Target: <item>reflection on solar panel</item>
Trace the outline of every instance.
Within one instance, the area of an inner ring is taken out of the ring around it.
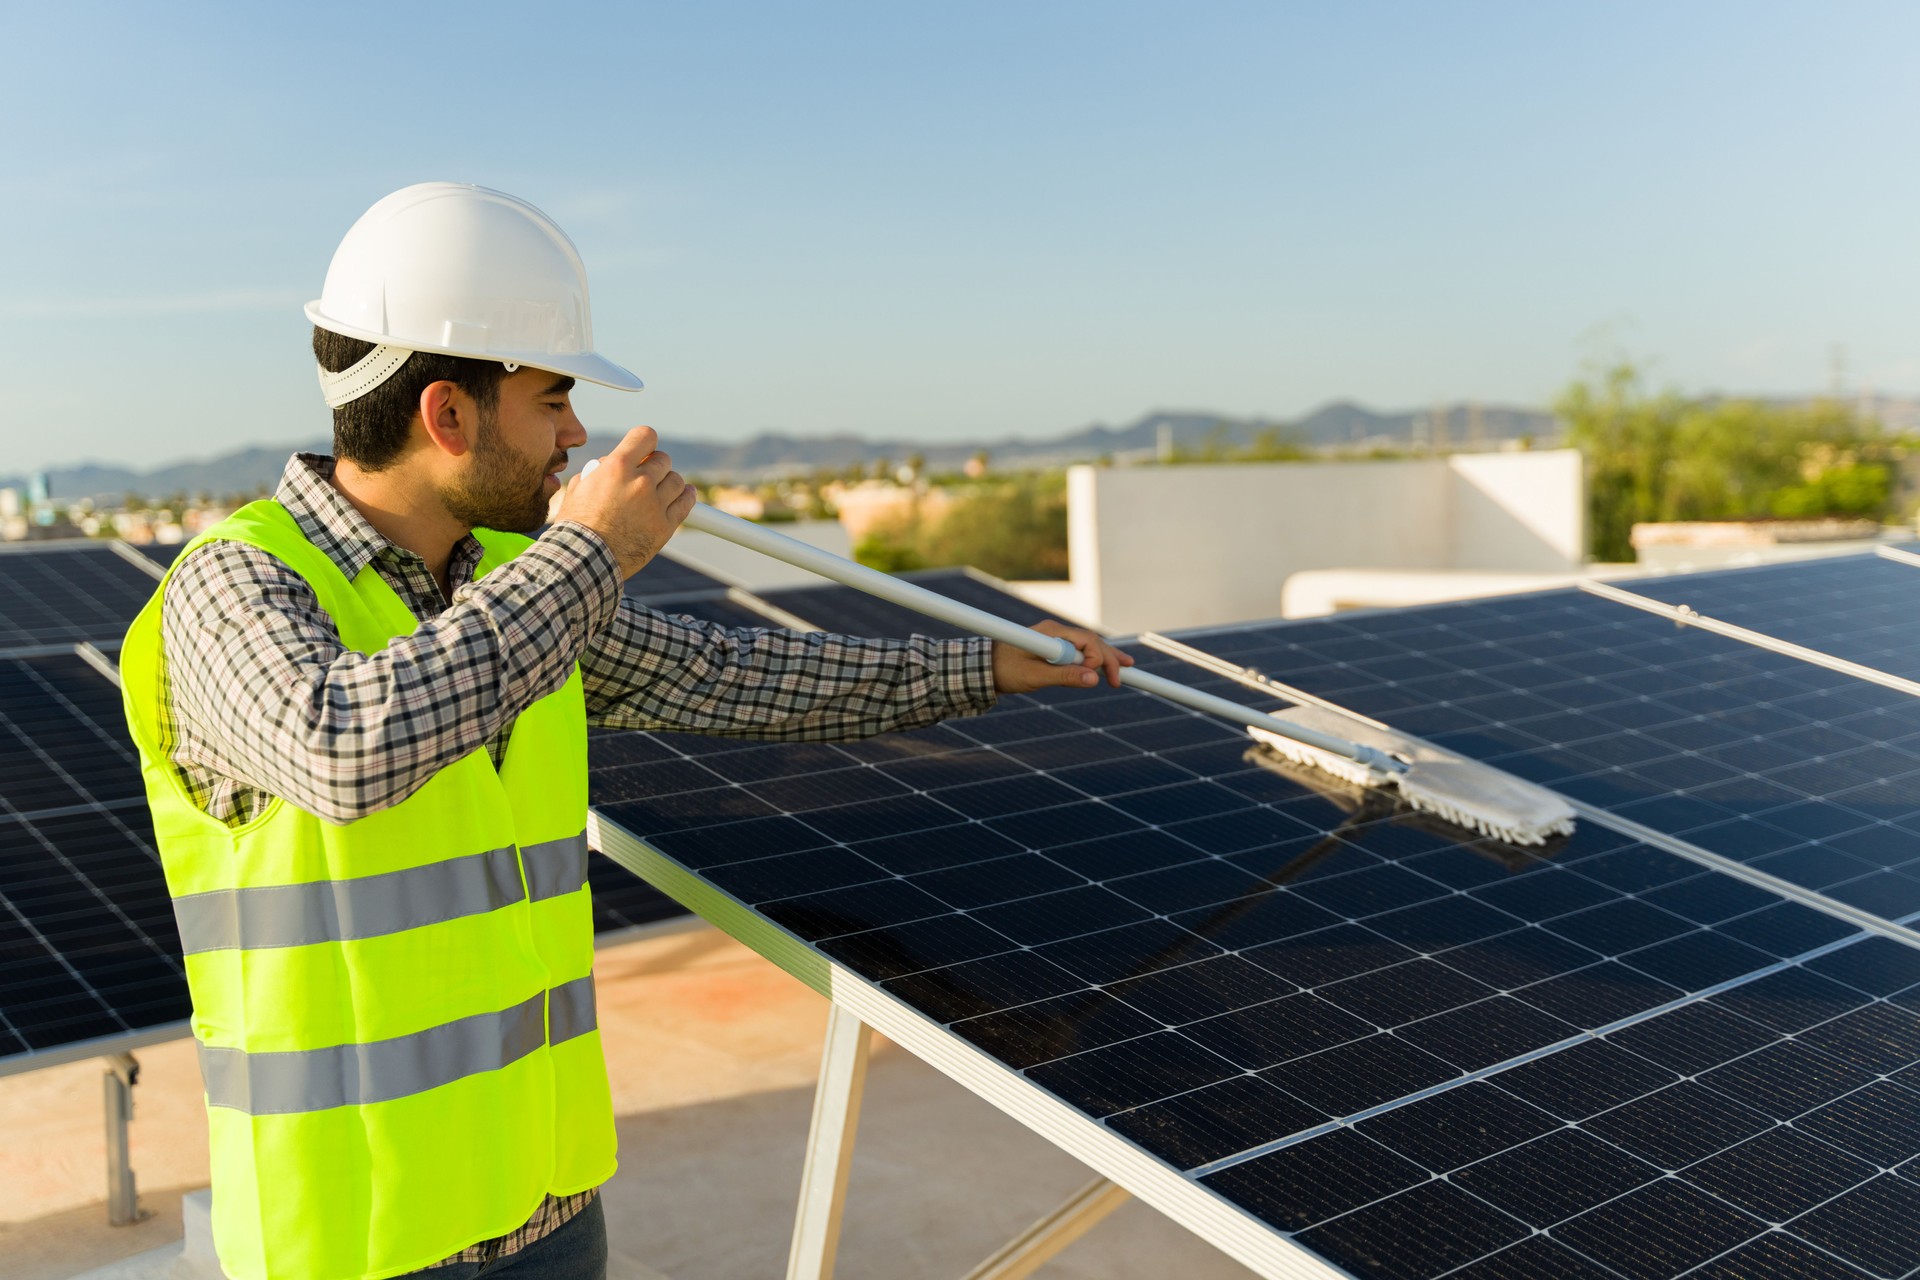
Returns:
[[[1920,576],[1912,567],[1873,554],[1728,571],[1635,579],[1610,586],[1657,603],[1688,607],[1701,615],[1903,678],[1920,680]]]
[[[1312,791],[1250,760],[1243,734],[1139,694],[1008,697],[989,715],[855,744],[760,746],[672,735],[633,735],[634,764],[597,771],[600,836],[608,848],[818,986],[829,959],[1074,1108],[1091,1130],[1135,1144],[1357,1276],[1432,1275],[1519,1247],[1474,1275],[1577,1275],[1597,1262],[1642,1275],[1678,1275],[1686,1250],[1852,1248],[1845,1224],[1879,1204],[1879,1169],[1920,1154],[1920,1097],[1860,1066],[1850,1045],[1884,1026],[1920,1059],[1920,1015],[1877,997],[1920,980],[1920,951],[1863,936],[1846,921],[1591,823],[1546,856],[1451,835],[1418,821]],[[1867,1171],[1834,1146],[1831,1228],[1809,1222],[1763,1244],[1769,1223],[1716,1196],[1773,1149],[1728,1152],[1719,1183],[1661,1181],[1663,1170],[1733,1149],[1775,1127],[1787,1097],[1844,1117],[1914,1104]],[[1663,1058],[1692,1048],[1714,1082],[1686,1082]],[[1774,1042],[1818,1023],[1834,1028],[1817,1053]],[[1474,1187],[1433,1173],[1502,1157]],[[1751,1102],[1761,1066],[1782,1099],[1768,1113]],[[1882,1229],[1881,1249],[1920,1241],[1903,1221]],[[1531,1144],[1549,1138],[1606,1152],[1604,1161]],[[1710,1231],[1686,1232],[1694,1200],[1707,1202]],[[1558,1205],[1521,1203],[1529,1187]],[[1596,1193],[1609,1177],[1627,1201]]]
[[[83,544],[0,552],[0,649],[118,640],[155,590],[155,578],[107,546]]]
[[[76,657],[0,659],[0,1072],[33,1060],[11,1058],[180,1022],[187,1014],[187,996],[171,909],[153,841],[134,755],[114,686]]]
[[[825,630],[864,636],[899,637],[918,634],[942,638],[956,638],[974,634],[846,586],[829,584],[760,592],[766,601]],[[988,576],[966,568],[950,568],[897,575],[940,594],[1028,626],[1051,616],[1044,610],[1009,591]]]
[[[1817,666],[1580,594],[1562,591],[1362,618],[1267,624],[1181,636],[1185,643],[1544,785],[1605,811],[1888,920],[1907,920],[1920,911],[1920,699]]]

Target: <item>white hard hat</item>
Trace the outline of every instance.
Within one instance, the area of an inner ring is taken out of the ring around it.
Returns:
[[[474,185],[438,182],[408,186],[377,201],[349,230],[332,257],[320,298],[304,308],[309,321],[322,329],[375,344],[376,350],[347,370],[320,374],[329,405],[336,406],[366,393],[396,371],[414,350],[535,367],[622,390],[641,390],[641,379],[594,352],[585,267],[569,238],[545,213],[515,197]]]

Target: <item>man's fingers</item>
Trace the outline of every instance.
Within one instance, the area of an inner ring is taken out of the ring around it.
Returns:
[[[1097,684],[1099,677],[1096,671],[1079,665],[1059,665],[1047,664],[1047,668],[1052,677],[1049,683],[1075,687],[1084,687]],[[1035,661],[1044,662],[1036,657]]]
[[[683,485],[678,495],[668,504],[667,511],[676,524],[683,523],[697,501],[697,492],[692,485]]]
[[[639,463],[638,472],[658,485],[672,470],[671,456],[663,451],[656,450]]]
[[[658,436],[655,430],[646,425],[630,430],[610,452],[610,456],[618,455],[631,466],[658,448]]]

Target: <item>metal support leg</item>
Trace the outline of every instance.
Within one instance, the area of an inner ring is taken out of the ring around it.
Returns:
[[[1105,1178],[1095,1178],[1047,1216],[1040,1219],[967,1274],[964,1280],[1023,1280],[1131,1198],[1129,1192]]]
[[[107,1149],[108,1201],[109,1223],[114,1226],[128,1225],[150,1216],[138,1206],[134,1174],[130,1159],[129,1126],[133,1113],[133,1087],[138,1080],[139,1064],[130,1052],[106,1057],[107,1068],[103,1075]]]
[[[801,1191],[787,1272],[788,1280],[831,1280],[870,1047],[871,1030],[854,1015],[837,1005],[831,1005],[807,1148]]]

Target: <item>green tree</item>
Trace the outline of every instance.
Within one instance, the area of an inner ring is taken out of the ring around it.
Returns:
[[[1063,579],[1067,577],[1067,517],[1064,472],[1040,475],[1026,474],[1003,483],[978,486],[956,502],[941,521],[926,531],[920,540],[924,560],[931,565],[969,564],[1000,577],[1014,579]]]
[[[1726,520],[1789,516],[1884,516],[1894,484],[1888,446],[1873,423],[1864,422],[1846,406],[1826,401],[1806,406],[1782,406],[1747,400],[1690,399],[1673,390],[1650,392],[1638,367],[1628,360],[1617,360],[1569,386],[1555,406],[1573,444],[1583,452],[1587,467],[1591,554],[1602,560],[1631,560],[1631,527],[1638,522]]]
[[[1016,475],[999,481],[969,486],[937,522],[910,518],[873,525],[853,548],[856,560],[887,572],[903,572],[921,568],[970,565],[1001,577],[1020,579],[1064,579],[1067,575],[1067,520],[1064,472]]]

